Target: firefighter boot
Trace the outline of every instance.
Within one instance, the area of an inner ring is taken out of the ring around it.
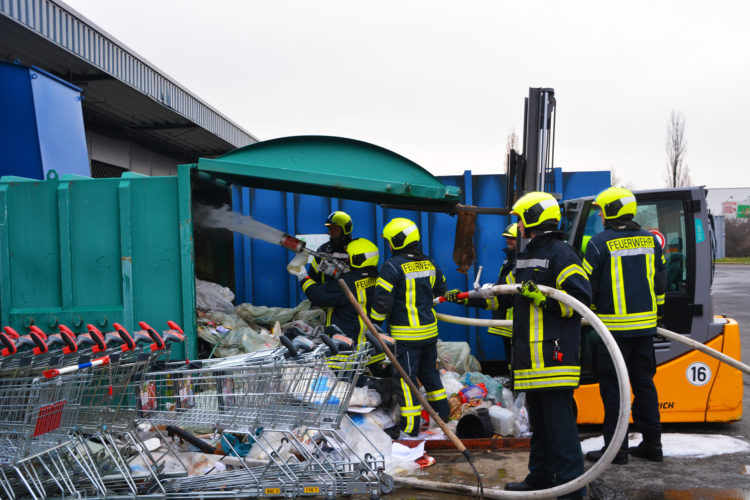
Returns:
[[[619,450],[615,456],[611,463],[618,465],[624,465],[628,463],[628,452],[624,450]],[[588,452],[585,456],[586,460],[594,462],[598,461],[604,453],[606,446],[600,450],[596,450]]]
[[[656,431],[642,432],[643,440],[638,446],[629,448],[630,455],[656,462],[663,462],[663,453],[661,441],[661,434],[659,430]]]

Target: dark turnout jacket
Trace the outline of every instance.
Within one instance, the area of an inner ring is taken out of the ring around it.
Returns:
[[[580,316],[571,308],[549,297],[543,307],[536,307],[532,301],[520,294],[509,296],[513,303],[512,371],[514,390],[533,391],[578,387],[580,378]],[[589,304],[591,299],[591,286],[575,251],[561,240],[561,232],[549,231],[532,239],[518,256],[511,278],[518,284],[529,281],[563,291],[585,304]],[[561,359],[555,359],[554,351],[560,352]]]
[[[605,230],[593,236],[587,244],[583,267],[590,277],[593,299],[593,308],[615,338],[655,335],[657,326],[657,307],[664,304],[666,283],[666,267],[660,244],[653,234],[640,228],[633,220],[618,221],[607,222]]]
[[[431,259],[423,254],[417,245],[413,244],[404,249],[394,252],[394,256],[382,265],[375,289],[370,316],[374,322],[381,323],[388,317],[391,336],[398,341],[420,342],[431,341],[438,336],[437,320],[433,308],[433,298],[444,295],[447,290],[446,281],[442,272]]]

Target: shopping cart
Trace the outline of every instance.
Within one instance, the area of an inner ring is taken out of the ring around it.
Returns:
[[[106,356],[80,366],[71,366],[49,377],[32,377],[0,378],[0,487],[12,499],[19,493],[37,498],[46,498],[47,486],[54,483],[60,491],[70,494],[78,493],[70,480],[69,472],[71,464],[76,463],[85,474],[93,465],[79,454],[70,438],[69,429],[75,425],[82,395],[88,383],[87,374],[81,370],[105,365],[110,361]]]
[[[91,485],[81,484],[80,489],[88,493],[96,493],[141,495],[145,490],[160,489],[161,479],[160,472],[167,454],[175,455],[171,449],[159,456],[154,456],[136,432],[137,402],[136,388],[139,381],[153,364],[168,360],[173,346],[181,344],[184,340],[183,332],[175,323],[169,322],[170,329],[158,333],[146,323],[140,322],[142,330],[135,332],[132,337],[121,325],[115,324],[116,335],[108,334],[104,338],[114,338],[118,352],[110,354],[111,361],[107,367],[93,375],[81,400],[81,406],[74,429],[77,443],[93,457],[97,467],[92,474],[96,480]],[[175,475],[186,475],[186,470],[184,466]],[[143,464],[135,474],[133,463]],[[101,334],[94,328],[92,333]]]
[[[114,492],[124,491],[134,496],[145,482],[158,484],[160,458],[153,457],[133,430],[136,403],[130,379],[141,376],[156,359],[168,359],[172,345],[183,340],[182,332],[176,324],[169,322],[170,329],[160,335],[147,324],[140,323],[142,330],[132,336],[119,324],[114,324],[115,332],[103,334],[93,325],[87,325],[87,333],[76,336],[65,325],[60,326],[61,335],[49,336],[37,328],[32,327],[29,335],[22,337],[9,328],[4,329],[2,369],[3,394],[8,393],[25,400],[25,395],[14,388],[19,384],[23,387],[31,380],[35,380],[36,387],[45,387],[55,380],[57,385],[72,372],[76,373],[77,398],[67,400],[66,418],[58,425],[60,436],[54,436],[59,445],[37,438],[34,442],[42,451],[7,457],[6,462],[15,464],[15,474],[8,475],[6,469],[0,469],[0,485],[9,497],[17,492],[43,498],[48,490],[63,495],[109,496]],[[146,478],[131,474],[130,463],[135,458],[148,465],[143,469]],[[93,361],[94,367],[106,359],[103,367],[93,371],[80,371],[92,365],[91,356],[101,356]],[[50,415],[43,415],[39,425],[59,414],[53,410],[47,410]],[[8,396],[2,408],[14,407],[14,401]],[[55,341],[55,337],[69,337],[66,342]],[[39,397],[50,398],[46,392],[38,391]],[[11,436],[16,443],[19,437]]]
[[[164,483],[168,498],[202,497],[207,498],[284,497],[352,495],[365,492],[375,497],[392,489],[392,481],[384,472],[384,459],[374,446],[368,456],[359,456],[337,432],[357,381],[369,357],[369,343],[362,343],[345,356],[338,355],[333,366],[329,357],[334,353],[326,343],[308,352],[299,352],[287,342],[286,347],[218,360],[167,367],[159,372],[146,374],[139,389],[139,418],[156,426],[168,426],[185,430],[214,430],[221,434],[245,435],[263,459],[254,461],[240,460],[238,469],[204,476],[172,479]],[[221,438],[225,453],[240,456],[231,441]],[[281,456],[278,447],[280,442],[290,449],[286,456]]]

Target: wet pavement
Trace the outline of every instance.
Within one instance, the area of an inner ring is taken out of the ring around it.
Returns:
[[[588,487],[588,498],[614,500],[626,499],[647,500],[670,499],[699,500],[750,499],[750,453],[737,453],[704,458],[666,458],[662,464],[631,457],[627,465],[612,465]],[[717,265],[712,292],[714,303],[714,314],[730,316],[739,323],[742,342],[742,360],[747,364],[750,360],[750,265]],[[506,482],[523,480],[527,471],[528,451],[481,452],[473,450],[472,455],[485,487],[502,488]],[[722,434],[750,441],[750,375],[743,377],[744,394],[743,401],[744,419],[731,424],[663,424],[663,433],[708,434]],[[415,478],[476,486],[474,474],[464,458],[456,452],[430,452],[438,460],[435,465],[411,474]],[[458,499],[467,497],[462,495],[398,487],[386,498],[391,499]],[[579,432],[581,440],[600,435],[598,426],[580,426]]]

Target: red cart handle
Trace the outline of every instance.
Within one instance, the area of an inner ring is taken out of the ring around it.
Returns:
[[[152,351],[160,350],[164,349],[165,345],[164,341],[160,335],[150,326],[146,322],[142,321],[138,323],[141,328],[146,331],[151,338],[154,342],[151,346]]]
[[[113,326],[122,341],[122,351],[127,351],[131,350],[135,348],[135,342],[132,337],[129,333],[123,326],[118,323],[113,323]]]
[[[20,336],[14,329],[9,326],[5,326],[3,329],[8,336],[13,339],[18,339]]]
[[[34,325],[33,325],[29,327],[30,331],[35,333],[40,337],[45,340],[47,340],[47,336],[45,332],[43,331],[38,327]]]
[[[6,333],[0,332],[0,342],[7,347],[0,351],[0,354],[5,357],[6,356],[12,355],[17,352],[17,348],[11,337],[9,337]]]
[[[46,335],[37,333],[33,328],[28,335],[22,336],[17,339],[16,344],[18,346],[24,346],[26,345],[35,346],[32,351],[34,355],[37,355],[45,353],[48,351],[48,347],[46,343]]]
[[[107,346],[103,336],[100,331],[91,325],[87,325],[88,330],[89,328],[89,333],[85,333],[78,336],[78,342],[79,346],[85,344],[92,345],[92,352],[97,353],[105,350]]]
[[[171,321],[167,321],[167,324],[170,329],[178,331],[179,333],[184,335],[184,331],[174,322],[170,320]]]
[[[47,339],[47,343],[48,347],[61,344],[64,346],[62,350],[63,354],[69,354],[73,352],[76,352],[78,348],[77,343],[75,336],[68,333],[64,331],[59,332],[61,333],[49,335]]]

